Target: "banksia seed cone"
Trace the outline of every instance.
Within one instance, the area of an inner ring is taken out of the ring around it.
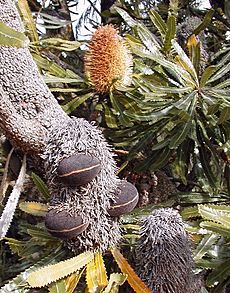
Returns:
[[[131,81],[132,65],[132,57],[130,52],[124,40],[118,35],[118,31],[111,25],[104,25],[106,26],[101,26],[95,31],[89,44],[89,49],[85,56],[85,69],[86,73],[89,77],[89,79],[92,84],[97,92],[101,93],[108,92],[111,88],[124,85],[129,85]]]
[[[115,176],[117,170],[112,153],[100,130],[95,127],[86,120],[74,118],[57,122],[50,131],[46,144],[46,149],[43,155],[47,178],[47,182],[51,195],[50,211],[46,220],[47,229],[54,234],[66,239],[65,243],[75,254],[87,250],[94,250],[99,249],[103,251],[108,249],[111,246],[117,245],[121,237],[118,223],[116,218],[110,217],[107,212],[110,206],[110,202],[114,200],[114,193],[120,180]],[[87,184],[72,186],[62,181],[57,171],[60,164],[66,158],[74,159],[80,154],[87,157],[90,156],[97,158],[100,162],[100,170],[96,177]],[[52,215],[57,218],[54,224],[52,220]],[[68,215],[72,218],[73,224],[68,219]],[[79,233],[78,226],[82,228]],[[62,230],[68,230],[66,234]]]
[[[171,208],[163,208],[154,211],[151,215],[145,218],[142,224],[140,232],[140,237],[136,251],[136,259],[137,271],[139,275],[152,291],[156,293],[177,293],[194,292],[193,275],[192,273],[193,265],[192,255],[189,241],[186,234],[182,220],[178,212]]]

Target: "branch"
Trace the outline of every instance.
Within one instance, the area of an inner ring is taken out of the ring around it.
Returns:
[[[15,109],[12,105],[10,101],[3,91],[2,87],[0,85],[0,127],[4,130],[8,137],[13,143],[13,144],[22,149],[26,152],[34,152],[39,153],[43,147],[43,139],[45,131],[41,126],[36,119],[27,120],[17,113]]]
[[[1,127],[6,131],[6,135],[13,140],[13,144],[20,148],[26,152],[38,153],[42,151],[42,147],[44,143],[46,131],[50,130],[55,121],[69,119],[60,106],[46,85],[28,49],[12,47],[0,46],[0,74],[1,98],[3,101],[3,105],[1,105]],[[9,26],[21,32],[25,31],[24,30],[17,11],[13,1],[5,0],[0,0],[0,20]]]

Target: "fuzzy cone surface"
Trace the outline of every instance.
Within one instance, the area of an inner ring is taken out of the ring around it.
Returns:
[[[125,42],[122,37],[118,35],[118,31],[111,25],[104,25],[106,26],[101,26],[95,31],[89,44],[89,48],[85,56],[85,69],[86,73],[89,77],[89,79],[92,84],[97,92],[102,93],[107,92],[111,89],[115,88],[118,86],[125,86],[131,84],[132,64],[132,56]]]
[[[66,241],[67,246],[76,253],[87,250],[92,250],[99,249],[103,251],[118,243],[121,237],[119,227],[116,219],[109,216],[107,211],[114,196],[114,192],[119,181],[115,175],[117,169],[110,148],[102,135],[101,131],[91,124],[83,119],[72,118],[54,126],[48,138],[47,147],[43,156],[45,163],[48,185],[52,196],[51,203],[51,208],[56,209],[57,211],[65,210],[71,215],[80,215],[84,222],[89,222],[89,226],[82,234],[71,240]],[[75,188],[69,187],[62,183],[57,175],[57,167],[62,159],[78,153],[92,155],[100,160],[101,165],[101,169],[98,175],[89,183]]]
[[[136,259],[137,271],[140,277],[154,293],[178,293],[193,292],[193,276],[192,272],[193,266],[193,262],[190,244],[187,235],[185,231],[183,222],[181,217],[177,211],[171,208],[164,208],[153,211],[150,216],[146,217],[143,221],[140,232],[140,237],[136,251]]]

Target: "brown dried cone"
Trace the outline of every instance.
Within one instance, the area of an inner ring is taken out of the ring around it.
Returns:
[[[89,48],[85,56],[85,71],[88,76],[90,81],[94,87],[97,92],[102,93],[106,92],[119,86],[125,86],[129,85],[131,81],[132,67],[132,56],[129,50],[125,41],[122,37],[118,35],[118,30],[112,25],[104,25],[106,26],[101,26],[95,31],[89,44]]]
[[[72,118],[71,120],[60,124],[57,122],[49,136],[47,142],[47,146],[43,156],[44,160],[49,188],[52,194],[51,209],[55,210],[58,212],[63,211],[67,212],[74,217],[80,216],[84,223],[88,223],[88,228],[75,238],[65,241],[68,247],[77,253],[83,250],[91,250],[98,249],[105,250],[118,243],[121,237],[118,224],[116,219],[109,217],[107,210],[110,208],[110,201],[113,201],[114,193],[119,182],[115,175],[116,171],[115,163],[109,147],[99,130],[83,119]],[[83,154],[97,158],[100,162],[100,170],[97,176],[91,181],[85,185],[73,187],[67,185],[61,181],[57,173],[60,162],[66,157],[70,157],[77,154]]]
[[[151,292],[158,293],[177,293],[194,292],[193,262],[190,244],[182,219],[177,210],[170,208],[162,208],[157,210],[156,210],[149,216],[144,219],[141,226],[140,235],[136,250],[136,261],[137,271],[142,280],[146,283],[151,290]]]

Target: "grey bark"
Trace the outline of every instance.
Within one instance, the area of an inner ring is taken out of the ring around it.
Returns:
[[[61,108],[49,90],[42,78],[34,61],[33,60],[28,48],[21,48],[2,46],[0,48],[0,76],[1,96],[2,103],[0,103],[0,110],[2,115],[6,111],[11,111],[14,117],[14,121],[8,121],[6,130],[5,119],[1,118],[0,124],[3,129],[7,131],[7,136],[11,138],[13,143],[24,151],[35,153],[41,152],[45,145],[44,140],[48,131],[56,119],[68,119],[68,117]],[[24,33],[24,29],[14,5],[13,1],[0,0],[0,21],[17,30]],[[15,136],[16,127],[18,135]],[[28,132],[28,126],[32,131]],[[18,124],[16,125],[16,120]]]

